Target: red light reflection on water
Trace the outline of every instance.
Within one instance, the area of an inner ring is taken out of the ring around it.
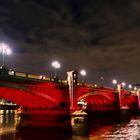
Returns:
[[[90,137],[93,137],[98,136],[98,138],[100,138],[104,140],[109,140],[124,139],[134,139],[132,140],[136,139],[140,139],[140,117],[138,118],[134,118],[129,121],[124,122],[124,121],[113,124],[109,124],[106,126],[101,126],[97,129],[95,131],[94,127],[91,131]]]
[[[21,119],[19,124],[17,127],[18,134],[17,132],[18,138],[22,138],[21,139],[22,140],[35,140],[56,139],[60,139],[62,140],[63,138],[71,136],[71,123],[70,112],[63,110],[47,110],[49,111],[43,110],[29,110],[29,112],[27,111],[26,113],[28,114],[23,114],[21,115]]]

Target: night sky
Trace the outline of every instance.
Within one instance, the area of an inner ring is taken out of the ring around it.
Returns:
[[[91,83],[96,83],[100,85],[101,81],[100,77],[104,77],[104,85],[111,85],[112,79],[115,78],[120,81],[124,81],[127,83],[140,83],[140,31],[140,0],[0,0],[0,41],[8,44],[14,53],[10,56],[6,56],[6,65],[11,69],[18,71],[37,74],[44,74],[49,76],[53,76],[54,70],[51,65],[52,60],[58,60],[61,64],[61,68],[58,73],[58,76],[63,79],[66,79],[66,72],[70,70],[77,70],[78,72],[82,69],[84,69],[88,72],[84,82]],[[79,81],[81,80],[81,76],[79,74]]]

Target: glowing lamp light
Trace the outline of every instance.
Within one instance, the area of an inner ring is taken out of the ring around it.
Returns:
[[[59,69],[61,66],[59,62],[58,61],[54,61],[53,60],[52,65],[55,69],[55,72],[54,77],[57,77],[57,74],[56,69]]]
[[[14,71],[13,70],[9,70],[9,75],[14,75]]]
[[[4,43],[0,43],[0,53],[7,55],[8,55],[12,54],[12,50],[8,47],[8,45]]]
[[[134,90],[137,90],[137,87],[134,87]]]
[[[5,59],[4,56],[7,55],[11,55],[12,54],[12,50],[8,47],[8,45],[4,43],[0,43],[0,52],[2,55],[2,64],[4,67],[4,63]]]
[[[7,55],[11,55],[12,53],[11,49],[7,49],[6,52]]]
[[[86,71],[85,70],[81,70],[80,73],[82,76],[82,84],[84,82],[84,78],[86,75]]]
[[[96,88],[99,86],[96,84],[93,86]]]
[[[82,76],[86,76],[86,71],[85,70],[81,70],[80,73]]]
[[[112,82],[114,85],[117,84],[117,80],[115,79],[113,79]]]
[[[127,88],[132,89],[132,85],[131,84],[127,86],[129,87]]]
[[[39,79],[45,79],[45,76],[41,75],[40,74]]]
[[[123,88],[126,84],[125,82],[122,82],[122,83]]]
[[[53,60],[52,65],[55,69],[59,69],[60,67],[60,63],[58,61],[54,61]]]

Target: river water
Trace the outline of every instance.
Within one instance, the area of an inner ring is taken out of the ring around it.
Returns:
[[[140,140],[140,116],[134,116],[125,117],[120,120],[114,120],[114,118],[108,118],[104,120],[103,118],[101,119],[96,118],[96,120],[89,122],[91,123],[85,124],[79,124],[73,127],[71,132],[65,132],[65,130],[60,131],[61,129],[60,127],[52,129],[47,128],[39,129],[41,128],[36,129],[32,128],[26,128],[26,131],[18,130],[17,127],[21,118],[20,117],[16,112],[17,111],[9,110],[0,110],[0,140],[56,140],[106,140]],[[42,120],[38,120],[36,121],[40,121]]]

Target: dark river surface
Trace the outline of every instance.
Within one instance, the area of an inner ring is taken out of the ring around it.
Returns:
[[[35,127],[29,128],[28,127],[23,130],[21,129],[22,130],[17,129],[17,127],[21,119],[17,112],[13,110],[0,110],[0,140],[56,140],[106,140],[140,140],[140,117],[139,115],[135,116],[127,115],[129,116],[124,116],[120,119],[122,120],[117,120],[112,117],[104,118],[101,119],[97,117],[96,119],[92,121],[87,124],[86,123],[80,124],[75,125],[71,130],[69,129],[61,129],[60,127],[50,128],[45,127],[36,129],[33,128]],[[38,118],[37,122],[41,121],[41,118]],[[31,122],[34,123],[36,122]]]

